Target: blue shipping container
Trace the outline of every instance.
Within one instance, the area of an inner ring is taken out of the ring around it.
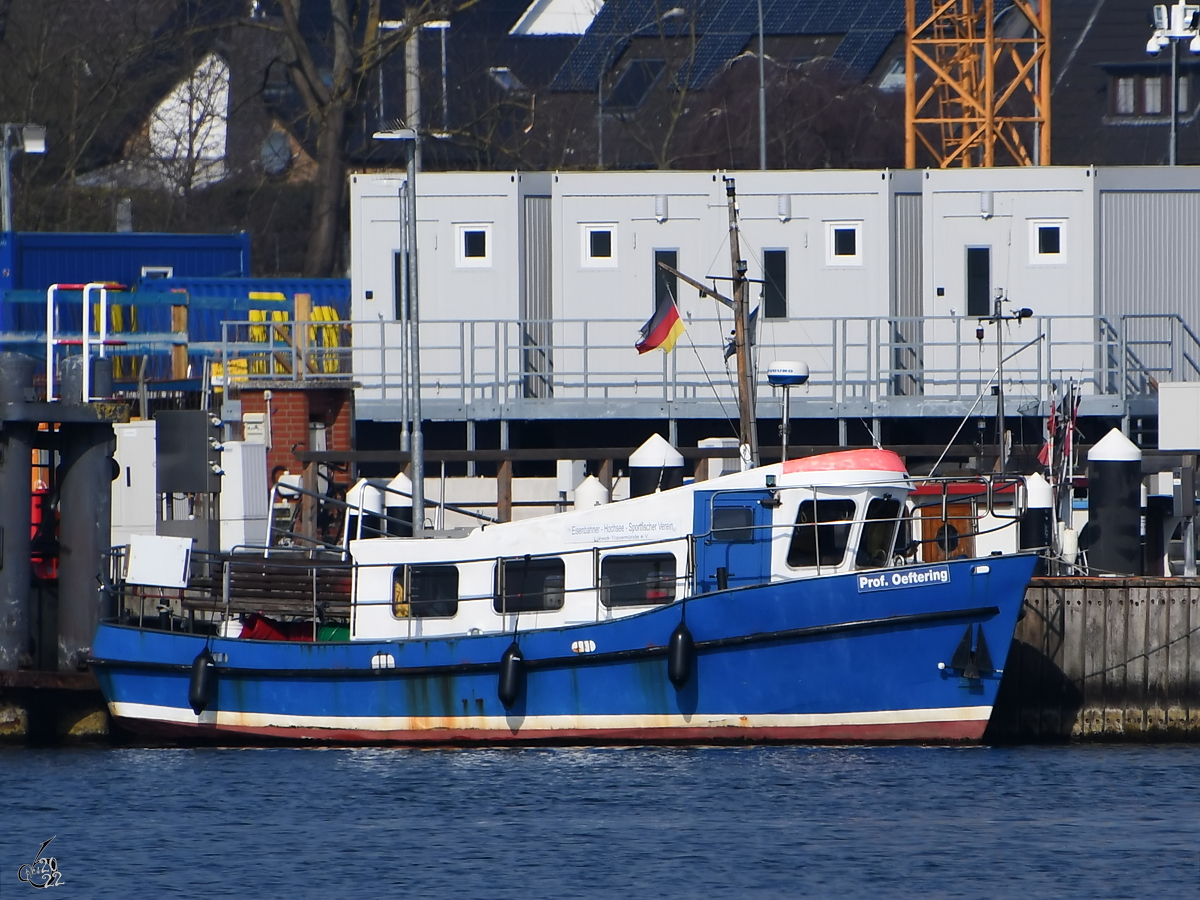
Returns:
[[[0,289],[44,290],[54,283],[62,284],[113,281],[132,286],[148,274],[176,277],[227,278],[246,277],[250,272],[250,237],[246,232],[224,235],[200,234],[120,233],[0,232]]]

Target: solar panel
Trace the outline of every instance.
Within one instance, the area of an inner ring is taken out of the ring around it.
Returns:
[[[687,86],[688,91],[702,88],[725,63],[739,54],[745,47],[749,40],[749,34],[707,34],[698,41],[695,56]]]
[[[833,55],[834,60],[843,64],[847,69],[863,76],[872,70],[884,52],[894,39],[896,31],[874,31],[855,31],[848,33]]]
[[[564,91],[580,91],[593,90],[602,75],[625,50],[630,43],[630,39],[616,40],[607,35],[597,35],[595,39],[587,42],[581,41],[570,54],[552,83],[552,89]]]
[[[670,0],[607,0],[570,54],[550,86],[557,91],[593,91],[600,76],[624,51],[632,37],[662,33],[671,38],[684,38],[694,33],[700,36],[687,86],[690,91],[704,86],[720,68],[746,48],[758,33],[756,0]],[[833,56],[844,65],[863,74],[871,70],[895,35],[904,28],[904,0],[879,0],[870,8],[840,0],[763,0],[764,32],[769,35],[847,35]],[[658,22],[657,18],[668,7],[683,9],[687,15]],[[918,5],[928,4],[929,0],[918,0]]]

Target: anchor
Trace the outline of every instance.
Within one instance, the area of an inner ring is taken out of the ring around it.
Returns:
[[[984,673],[996,672],[981,624],[977,626],[976,639],[972,645],[972,625],[968,625],[948,664],[940,663],[938,668],[957,670],[962,677],[972,680],[979,680]]]

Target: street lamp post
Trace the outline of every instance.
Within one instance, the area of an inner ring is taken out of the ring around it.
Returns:
[[[1178,126],[1178,41],[1189,40],[1189,50],[1193,53],[1200,53],[1200,30],[1197,26],[1197,18],[1200,14],[1200,5],[1190,4],[1180,0],[1168,8],[1165,4],[1154,5],[1153,12],[1155,29],[1146,47],[1147,53],[1155,57],[1168,43],[1171,48],[1171,67],[1169,165],[1175,167],[1177,160]]]
[[[407,164],[406,207],[400,212],[405,225],[404,231],[406,248],[404,260],[408,293],[407,302],[401,304],[405,319],[405,332],[407,337],[409,382],[405,390],[411,392],[411,399],[408,405],[412,418],[410,443],[411,463],[413,537],[422,537],[424,532],[424,479],[420,365],[417,259],[416,176],[419,138],[417,132],[409,127],[374,133],[373,138],[381,140],[398,140],[408,142]]]
[[[44,154],[46,147],[46,128],[38,125],[7,123],[0,123],[0,203],[3,207],[0,211],[0,231],[9,232],[13,230],[11,158],[22,151],[28,154]]]
[[[672,19],[677,19],[687,14],[681,7],[675,7],[663,13],[658,19],[648,19],[643,21],[634,28],[613,41],[611,46],[607,48],[597,78],[597,169],[604,169],[603,139],[604,103],[603,85],[605,75],[610,65],[615,61],[614,52],[627,40],[634,36],[653,22],[660,24]]]
[[[758,26],[758,79],[759,147],[759,169],[765,171],[767,167],[765,83],[764,68],[764,28],[762,0],[758,0],[757,4]]]

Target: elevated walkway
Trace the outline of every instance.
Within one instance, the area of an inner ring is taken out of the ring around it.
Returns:
[[[1036,317],[1005,325],[1005,335],[997,342],[994,326],[963,318],[816,318],[769,321],[759,328],[755,357],[760,373],[774,360],[802,360],[811,367],[809,384],[791,391],[792,417],[802,419],[958,417],[995,414],[997,384],[1002,384],[1006,415],[1045,415],[1052,387],[1072,380],[1082,389],[1082,416],[1144,416],[1157,414],[1155,394],[1158,382],[1200,380],[1200,337],[1177,315],[1131,315],[1118,318]],[[470,321],[429,320],[421,323],[421,399],[424,418],[434,421],[596,419],[724,419],[737,416],[732,362],[724,359],[730,322],[719,319],[693,319],[672,353],[635,353],[639,323],[624,320]],[[327,321],[299,327],[225,322],[218,363],[234,384],[267,384],[281,379],[339,381],[356,385],[356,418],[385,422],[401,419],[406,378],[400,322]],[[780,416],[782,395],[759,377],[757,401],[761,419]]]

